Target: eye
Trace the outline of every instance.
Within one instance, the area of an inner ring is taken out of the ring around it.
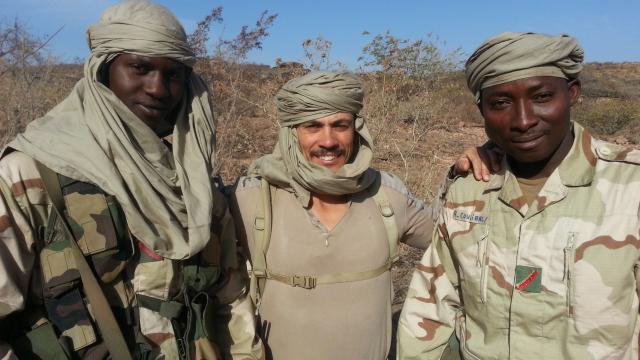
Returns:
[[[536,93],[534,96],[534,101],[539,102],[544,102],[551,101],[553,98],[553,92],[547,91],[543,91],[545,92]]]
[[[501,110],[505,109],[510,105],[510,101],[507,99],[495,99],[489,101],[490,108],[493,110]]]
[[[346,122],[341,122],[334,125],[333,124],[333,128],[338,129],[336,130],[343,131],[350,130],[351,128],[351,124]]]
[[[129,65],[134,71],[135,73],[140,74],[144,74],[148,73],[151,69],[152,68],[148,65],[150,64],[140,63],[133,63]]]
[[[168,71],[167,71],[166,75],[170,80],[179,81],[183,81],[186,77],[186,70],[183,66],[178,68],[172,69]]]
[[[307,132],[315,132],[321,129],[322,125],[318,123],[310,122],[312,123],[306,123],[299,125],[299,128],[304,131]]]

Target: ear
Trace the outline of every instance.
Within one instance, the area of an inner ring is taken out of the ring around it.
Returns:
[[[568,90],[570,98],[570,102],[571,106],[575,105],[578,101],[581,95],[581,82],[578,78],[568,82]]]
[[[483,104],[482,90],[481,89],[479,95],[480,93],[479,99],[476,104],[477,107],[482,117],[483,116],[484,118],[483,108],[482,104]]]

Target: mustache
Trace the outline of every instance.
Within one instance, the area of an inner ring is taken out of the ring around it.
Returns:
[[[320,148],[322,149],[317,149],[312,151],[311,154],[314,156],[324,156],[329,155],[338,156],[343,154],[344,153],[343,149],[338,148],[330,149],[324,149]]]

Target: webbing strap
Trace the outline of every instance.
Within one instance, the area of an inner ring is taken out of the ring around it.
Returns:
[[[389,245],[389,255],[392,263],[398,260],[399,256],[398,241],[398,231],[393,209],[385,195],[384,191],[382,188],[381,184],[376,184],[377,189],[373,195],[373,199],[376,203],[382,216],[382,218],[385,228]]]
[[[334,273],[316,276],[304,275],[290,275],[280,274],[269,271],[266,272],[265,278],[275,280],[284,283],[293,287],[301,287],[307,289],[313,289],[318,285],[327,284],[342,283],[360,281],[374,278],[388,271],[392,265],[391,259],[389,259],[384,264],[377,268],[372,270],[357,272]]]
[[[379,173],[376,181],[369,188],[370,193],[380,212],[386,232],[389,246],[389,259],[381,266],[372,270],[361,272],[355,272],[337,273],[315,276],[292,274],[280,274],[271,272],[267,268],[266,255],[270,240],[272,221],[271,187],[265,179],[261,179],[261,195],[256,204],[254,223],[254,251],[252,251],[252,274],[250,288],[250,295],[257,307],[267,279],[275,280],[294,287],[298,286],[308,289],[312,289],[319,284],[340,283],[358,281],[374,278],[391,269],[393,263],[399,259],[398,238],[398,232],[393,209],[384,192],[381,185],[381,177]]]
[[[158,313],[164,317],[171,319],[175,319],[179,318],[186,306],[179,302],[175,301],[171,301],[163,300],[140,294],[136,294],[137,303],[139,307],[142,307],[153,311]]]
[[[45,190],[48,194],[52,202],[52,210],[59,218],[68,239],[70,239],[71,248],[77,268],[80,274],[84,291],[91,305],[93,314],[104,341],[112,358],[117,359],[130,360],[132,358],[128,350],[128,347],[107,300],[98,282],[76,242],[62,214],[64,207],[63,198],[57,174],[36,160],[36,165],[43,181]]]
[[[256,205],[253,234],[254,246],[251,254],[252,270],[252,274],[250,288],[250,296],[257,308],[259,306],[260,296],[264,290],[265,282],[265,277],[267,270],[266,255],[270,240],[272,223],[271,218],[272,209],[271,198],[271,189],[269,184],[265,179],[261,179],[260,190],[260,195]]]

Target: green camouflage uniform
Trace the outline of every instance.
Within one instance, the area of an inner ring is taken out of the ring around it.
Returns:
[[[58,336],[68,341],[71,348],[81,357],[98,358],[94,344],[100,336],[91,316],[91,305],[82,301],[80,290],[68,290],[69,283],[79,279],[77,270],[73,269],[73,256],[60,244],[43,248],[39,233],[48,220],[51,202],[44,190],[43,183],[32,159],[23,153],[13,151],[0,161],[0,319],[0,358],[11,358],[14,354],[6,339],[10,337],[10,329],[21,325],[16,319],[32,318],[47,313],[34,323],[36,327],[42,325],[46,318],[55,323]],[[135,239],[129,244],[110,243],[115,231],[119,235],[127,230],[112,226],[103,204],[111,211],[114,204],[113,197],[84,193],[80,185],[74,184],[65,198],[71,230],[103,285],[103,290],[129,343],[145,344],[150,358],[178,359],[178,346],[170,318],[146,307],[136,306],[142,297],[163,300],[175,299],[183,284],[183,271],[192,259],[177,261],[160,257]],[[207,294],[208,308],[193,314],[205,316],[204,328],[199,327],[191,330],[195,339],[189,346],[191,359],[254,359],[262,357],[260,343],[254,344],[255,325],[252,304],[246,293],[246,272],[243,259],[237,256],[232,220],[221,194],[217,193],[212,241],[196,257],[201,271],[209,271],[209,279],[216,282],[202,290]],[[47,302],[45,310],[42,304],[45,297],[56,298],[56,303]],[[41,259],[47,259],[45,268],[40,269]],[[119,321],[127,318],[125,326]]]
[[[527,206],[515,177],[509,170],[493,176],[488,184],[467,177],[457,179],[446,194],[432,244],[416,268],[398,328],[398,358],[403,359],[438,359],[455,353],[454,329],[464,359],[638,359],[639,332],[637,271],[640,252],[640,152],[594,139],[581,126],[573,123],[574,143],[569,153],[551,175],[534,201]]]

